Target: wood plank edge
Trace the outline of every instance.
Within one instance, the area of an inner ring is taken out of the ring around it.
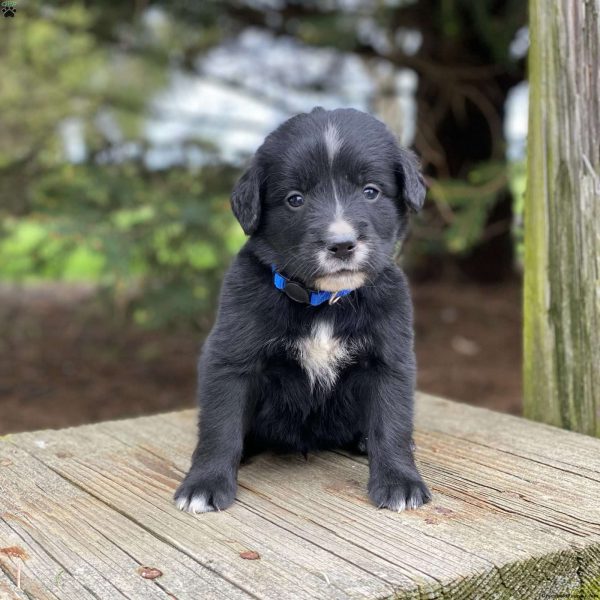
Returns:
[[[530,600],[534,598],[542,598],[546,600],[598,600],[600,596],[600,542],[588,547],[572,547],[568,550],[512,562],[499,566],[495,566],[486,572],[476,573],[463,579],[435,584],[424,584],[413,590],[399,590],[384,600],[467,600],[477,598],[493,598],[497,600]]]

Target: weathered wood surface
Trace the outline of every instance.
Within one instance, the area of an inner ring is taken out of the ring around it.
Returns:
[[[366,499],[367,466],[364,458],[329,452],[303,458],[262,456],[240,470],[238,499],[230,511],[193,516],[176,510],[170,499],[187,466],[195,435],[195,414],[191,411],[57,431],[45,431],[8,436],[0,440],[0,598],[71,599],[176,599],[249,598],[281,599],[412,598],[600,599],[600,440],[431,397],[419,395],[416,437],[418,462],[434,494],[434,502],[420,510],[397,514],[372,507]],[[144,566],[158,568],[163,575],[153,580],[144,579],[137,571]],[[244,560],[239,553],[250,550],[260,553],[259,560]]]
[[[600,437],[600,0],[530,0],[530,35],[529,66],[530,100],[528,147],[528,187],[525,204],[524,380],[524,406],[526,415],[537,420]]]

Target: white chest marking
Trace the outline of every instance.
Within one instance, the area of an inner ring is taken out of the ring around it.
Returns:
[[[296,344],[296,349],[299,361],[307,374],[312,388],[319,384],[326,389],[332,388],[337,380],[340,369],[351,361],[354,349],[352,344],[346,343],[339,338],[333,336],[333,328],[331,324],[326,322],[319,322],[314,325],[310,336],[299,340]]]

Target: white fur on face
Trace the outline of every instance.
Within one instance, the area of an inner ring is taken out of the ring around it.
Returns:
[[[331,167],[334,159],[341,146],[341,139],[339,135],[339,132],[336,127],[332,123],[328,123],[324,133],[324,138],[330,167]]]
[[[326,275],[321,276],[316,279],[314,284],[317,290],[334,292],[344,289],[356,289],[364,284],[366,278],[364,273],[360,270],[367,259],[369,252],[368,246],[363,242],[357,242],[353,257],[350,261],[341,261],[331,256],[328,250],[324,249],[317,252],[317,259],[319,266]]]
[[[325,389],[331,389],[337,381],[340,369],[351,361],[355,349],[355,345],[345,342],[339,338],[333,336],[333,324],[326,322],[316,322],[313,326],[310,336],[299,340],[295,345],[295,349],[298,359],[308,376],[312,388],[318,383]]]
[[[318,251],[317,258],[319,265],[327,275],[315,279],[315,286],[317,290],[336,292],[345,289],[356,289],[364,284],[365,276],[359,270],[367,258],[369,251],[365,243],[358,242],[352,260],[344,263],[330,256],[327,250]],[[338,128],[329,121],[323,134],[329,163],[331,183],[336,207],[334,220],[329,227],[329,233],[333,236],[344,238],[356,238],[356,232],[353,226],[344,219],[344,211],[339,199],[331,169],[335,157],[342,145],[342,141]]]
[[[324,132],[324,139],[328,157],[330,172],[330,177],[335,201],[336,207],[336,220],[343,220],[343,209],[339,199],[331,171],[333,161],[341,146],[342,142],[337,128],[331,123],[328,124]]]
[[[330,224],[328,229],[330,234],[337,237],[342,238],[352,238],[356,237],[356,233],[354,227],[347,221],[343,219],[338,218]]]
[[[347,289],[352,290],[361,287],[364,283],[366,278],[364,273],[351,271],[337,274],[333,274],[317,278],[315,281],[315,287],[320,291],[336,292]]]

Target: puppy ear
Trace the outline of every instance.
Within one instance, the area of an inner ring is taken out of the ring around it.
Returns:
[[[418,212],[423,206],[426,194],[426,188],[424,178],[420,171],[420,164],[418,159],[412,151],[402,148],[398,148],[397,165],[399,180],[398,182],[401,192],[400,196],[409,208],[414,212]]]
[[[252,164],[250,168],[241,176],[234,188],[231,197],[231,205],[234,214],[246,234],[251,235],[257,230],[260,219],[261,207],[261,189],[260,171],[256,165]]]

